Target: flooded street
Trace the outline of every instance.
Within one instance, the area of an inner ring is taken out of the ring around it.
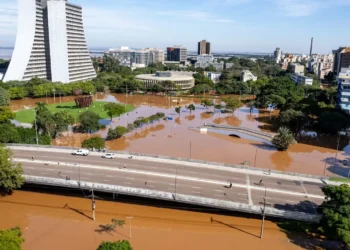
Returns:
[[[240,164],[248,161],[251,166],[268,169],[275,169],[281,171],[296,172],[321,176],[326,175],[332,176],[337,170],[332,167],[336,153],[336,139],[330,138],[326,140],[329,147],[314,146],[301,143],[294,145],[286,152],[279,152],[259,141],[241,139],[217,133],[209,132],[204,134],[193,128],[203,126],[205,122],[209,124],[239,126],[265,132],[271,132],[271,127],[267,122],[277,113],[254,109],[251,115],[248,107],[242,107],[233,114],[207,113],[214,109],[202,107],[198,98],[128,95],[118,94],[106,95],[99,93],[96,98],[99,100],[132,104],[136,107],[134,111],[115,119],[106,128],[93,135],[74,133],[68,133],[53,141],[54,145],[79,147],[85,139],[98,135],[106,137],[109,127],[124,126],[135,121],[139,117],[148,117],[158,112],[162,112],[172,119],[166,121],[162,120],[141,127],[127,134],[121,139],[106,142],[107,149],[158,155],[162,155],[185,158],[190,158],[202,160],[232,164]],[[32,107],[39,101],[46,101],[46,97],[39,99],[28,99],[10,102],[14,110],[23,108],[23,106]],[[196,110],[191,113],[184,107],[192,103],[196,104]],[[337,154],[337,159],[345,159],[346,157],[342,151]],[[62,97],[62,102],[72,101],[75,97]],[[177,106],[183,107],[179,115],[174,111]],[[48,102],[53,103],[53,98],[48,98]],[[60,98],[56,97],[55,102],[59,102]],[[216,99],[216,103],[221,102]]]
[[[114,241],[126,239],[130,241],[135,250],[168,250],[191,249],[211,250],[215,249],[226,250],[236,249],[277,250],[282,249],[289,250],[302,248],[296,244],[289,242],[295,237],[289,234],[290,239],[274,222],[266,221],[263,240],[259,239],[261,220],[241,218],[237,217],[185,211],[112,202],[97,200],[96,205],[96,221],[91,221],[91,200],[81,198],[17,191],[11,196],[0,198],[0,229],[21,226],[25,241],[23,245],[23,250],[59,250],[63,249],[70,250],[95,250],[102,241]],[[125,226],[110,234],[99,230],[99,225],[110,223],[112,218],[126,221]],[[132,236],[130,240],[130,219]],[[126,217],[134,217],[127,220]]]

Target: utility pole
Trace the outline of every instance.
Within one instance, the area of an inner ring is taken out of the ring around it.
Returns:
[[[132,233],[131,228],[132,230],[132,224],[131,219],[133,219],[133,217],[127,217],[125,218],[129,219],[130,222],[129,227],[129,235],[130,241],[132,238]]]
[[[93,186],[91,190],[90,190],[92,193],[92,217],[95,222],[96,217],[95,219],[95,209],[96,207],[94,195]]]
[[[192,144],[190,139],[190,160],[192,157]]]
[[[175,183],[175,199],[176,201],[177,189],[177,176],[178,166],[176,166],[176,170]]]
[[[266,185],[265,188],[265,197],[263,198],[264,202],[263,204],[262,219],[261,230],[260,235],[260,239],[264,238],[263,237],[264,229],[265,216],[266,204],[267,206],[266,201]]]
[[[257,156],[258,148],[256,148],[255,159],[254,163],[254,167],[256,167]]]

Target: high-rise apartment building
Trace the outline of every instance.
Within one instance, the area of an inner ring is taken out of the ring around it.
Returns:
[[[201,40],[203,41],[198,42],[198,55],[203,55],[205,54],[210,55],[211,53],[211,44],[205,40]]]
[[[337,78],[338,84],[337,104],[339,105],[341,109],[345,110],[350,113],[350,68],[342,68],[339,73]]]
[[[176,46],[172,47],[168,47],[167,50],[167,61],[178,61],[183,63],[187,61],[187,50],[185,47],[179,46]]]
[[[334,58],[333,74],[337,76],[340,73],[341,69],[350,67],[350,47],[341,47],[337,50],[333,50]]]
[[[70,82],[90,80],[97,76],[93,67],[87,46],[84,33],[82,13],[82,7],[68,3],[67,0],[18,0],[18,27],[16,41],[14,50],[9,67],[3,81],[18,80],[29,80],[36,77],[53,81],[66,83]]]
[[[274,58],[276,62],[276,63],[280,63],[280,62],[282,58],[282,52],[280,48],[276,48],[276,50],[274,52]]]

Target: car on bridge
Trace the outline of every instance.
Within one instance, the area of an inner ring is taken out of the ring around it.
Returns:
[[[116,156],[112,153],[106,153],[101,157],[103,158],[110,159],[114,159],[115,157]]]
[[[85,156],[89,155],[90,151],[86,149],[79,149],[81,150],[77,150],[72,153],[72,155],[78,155]]]

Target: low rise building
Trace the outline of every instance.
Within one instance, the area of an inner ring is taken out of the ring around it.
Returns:
[[[205,72],[205,76],[210,79],[215,83],[218,83],[220,80],[220,78],[222,74],[221,72]]]
[[[294,73],[290,75],[293,82],[299,85],[312,85],[313,83],[313,78],[307,77],[303,75]]]
[[[194,87],[195,81],[195,80],[192,75],[194,73],[178,72],[174,72],[168,71],[162,72],[160,71],[155,74],[144,74],[138,75],[137,74],[136,79],[142,81],[145,87],[145,88],[149,88],[156,84],[162,85],[162,86],[171,90],[178,90],[183,91],[188,90]],[[169,82],[173,83],[172,84],[169,88],[169,86],[163,86],[168,83]]]
[[[251,72],[248,70],[243,70],[241,73],[241,80],[242,82],[246,82],[252,80],[250,81],[255,81],[257,80],[257,76],[256,76]]]
[[[348,68],[342,68],[338,75],[337,80],[338,84],[337,103],[341,109],[348,111],[350,114],[350,67]]]
[[[234,65],[234,63],[226,63],[225,65],[225,69],[231,69]]]

